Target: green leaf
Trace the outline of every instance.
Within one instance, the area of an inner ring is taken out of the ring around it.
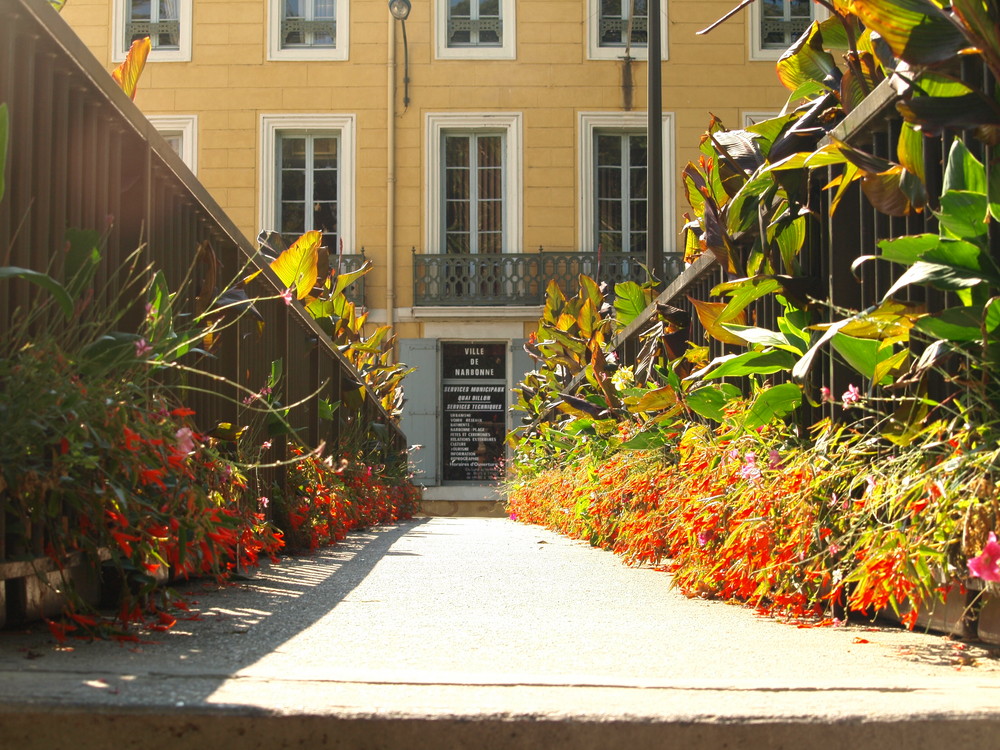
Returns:
[[[908,122],[904,122],[901,128],[897,148],[897,157],[900,164],[910,172],[918,177],[921,181],[925,181],[924,146],[923,134]]]
[[[101,238],[97,231],[91,230],[68,229],[65,236],[68,244],[68,250],[65,257],[65,277],[67,290],[73,298],[78,298],[86,289],[91,286],[101,260],[100,248]]]
[[[958,290],[975,286],[985,281],[982,274],[961,269],[922,261],[918,261],[905,271],[886,293],[882,301],[888,300],[898,291],[911,284],[924,284],[948,291]]]
[[[629,324],[642,313],[649,303],[645,292],[640,285],[632,281],[626,281],[615,285],[615,296],[614,305],[616,312],[616,319],[618,327],[623,328]]]
[[[322,419],[328,421],[332,421],[337,410],[341,406],[341,401],[331,402],[326,399],[318,398],[318,416]]]
[[[666,445],[668,441],[666,436],[661,430],[646,430],[638,433],[628,440],[621,444],[620,448],[626,450],[652,450]]]
[[[738,388],[730,384],[720,384],[707,386],[692,390],[686,396],[685,403],[692,411],[701,416],[719,422],[723,422],[725,407],[730,401],[736,398],[740,398],[742,395]]]
[[[926,252],[938,246],[941,241],[939,236],[935,234],[920,234],[907,236],[881,241],[879,245],[881,253],[878,257],[896,263],[907,265],[911,265],[921,259]]]
[[[793,383],[784,383],[768,389],[759,394],[749,408],[743,423],[744,429],[756,429],[784,416],[795,410],[802,403],[802,392],[799,386]]]
[[[828,77],[837,70],[837,65],[832,55],[823,48],[822,36],[818,30],[818,24],[814,23],[809,33],[799,38],[796,42],[779,60],[776,67],[779,79],[789,90],[796,91],[805,84],[824,84]]]
[[[959,239],[971,239],[985,235],[987,231],[988,206],[985,190],[981,193],[975,192],[952,190],[941,195],[940,199],[941,211],[936,214],[942,229],[947,231],[953,237]]]
[[[744,340],[749,343],[782,348],[789,345],[787,338],[783,334],[770,330],[758,327],[750,326],[742,326],[730,324],[725,324],[724,327]]]
[[[74,311],[74,305],[72,299],[66,289],[51,277],[45,274],[35,271],[18,267],[10,266],[8,267],[0,267],[0,279],[15,278],[21,278],[47,290],[52,294],[56,302],[61,308],[67,319],[72,319]]]
[[[803,214],[789,222],[785,222],[777,228],[774,238],[778,245],[784,268],[785,273],[796,275],[798,269],[797,256],[803,245],[806,237],[806,218]]]
[[[988,207],[990,215],[995,221],[1000,221],[1000,161],[992,164],[989,177],[988,192]]]
[[[794,366],[796,360],[791,353],[781,350],[774,350],[766,352],[753,351],[734,356],[716,359],[720,366],[703,376],[705,380],[727,377],[734,377],[755,374],[769,374],[780,371],[789,370]]]
[[[969,307],[951,307],[945,310],[918,318],[914,322],[914,326],[919,330],[935,338],[952,342],[967,342],[976,341],[982,339],[983,308]],[[994,312],[992,324],[995,328],[1000,321],[1000,317]]]
[[[946,193],[950,191],[963,191],[986,194],[987,190],[986,174],[984,165],[974,157],[962,140],[955,138],[949,153],[947,165],[945,171],[942,192]]]
[[[853,337],[839,332],[831,339],[831,346],[842,356],[849,366],[867,378],[874,379],[877,368],[885,360],[893,355],[892,347],[879,340]]]
[[[331,296],[335,296],[339,295],[350,285],[368,273],[373,268],[373,264],[370,260],[366,260],[358,270],[338,274],[335,278],[334,287],[331,292]]]

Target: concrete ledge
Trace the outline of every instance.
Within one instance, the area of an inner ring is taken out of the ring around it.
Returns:
[[[195,710],[155,711],[99,711],[48,707],[44,710],[20,709],[1,712],[5,746],[25,750],[46,750],[65,746],[71,736],[73,750],[176,750],[183,747],[238,747],[242,750],[275,750],[304,747],[362,750],[411,750],[415,748],[447,748],[451,750],[520,750],[524,749],[631,750],[641,747],[679,748],[699,750],[821,747],[825,750],[863,750],[900,746],[912,750],[939,750],[943,747],[993,747],[1000,730],[1000,719],[988,716],[927,717],[918,719],[816,721],[781,718],[750,721],[679,719],[519,716],[489,715],[482,716],[290,715],[270,715],[241,709],[209,713]]]

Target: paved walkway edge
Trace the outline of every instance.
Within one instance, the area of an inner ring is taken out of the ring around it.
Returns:
[[[891,720],[863,720],[818,724],[814,721],[764,720],[739,722],[705,719],[697,721],[612,720],[526,716],[452,716],[418,717],[268,714],[258,711],[180,710],[176,711],[65,709],[23,710],[10,706],[0,713],[0,747],[22,750],[51,750],[72,736],[74,750],[177,750],[181,748],[239,748],[243,750],[298,748],[330,748],[338,750],[411,750],[421,748],[460,750],[563,750],[631,750],[642,747],[685,750],[755,749],[784,750],[819,748],[826,750],[861,750],[902,746],[910,750],[939,750],[944,747],[992,747],[1000,733],[1000,720],[994,717],[919,718]]]

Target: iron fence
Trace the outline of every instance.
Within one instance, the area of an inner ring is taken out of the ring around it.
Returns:
[[[536,253],[511,253],[488,255],[417,254],[414,250],[413,261],[414,305],[419,306],[457,306],[542,305],[549,280],[555,280],[566,294],[575,294],[579,287],[579,278],[581,274],[607,284],[609,293],[613,294],[615,284],[626,281],[644,283],[647,279],[645,256],[621,252],[550,252],[541,250]],[[682,256],[673,252],[665,257],[667,272],[670,279],[680,273],[683,267]]]
[[[332,420],[323,417],[318,397],[335,404],[357,387],[360,376],[299,304],[285,305],[280,298],[281,284],[258,254],[179,158],[48,3],[40,0],[0,0],[0,100],[9,106],[10,128],[5,197],[0,202],[0,265],[18,266],[61,275],[66,229],[97,230],[104,238],[104,264],[95,285],[114,299],[117,269],[139,247],[144,261],[163,272],[170,290],[181,290],[181,309],[190,313],[207,287],[212,294],[223,292],[227,283],[259,269],[265,292],[254,304],[260,319],[242,318],[219,336],[218,348],[196,364],[206,374],[182,393],[203,430],[222,421],[242,426],[253,416],[243,402],[246,393],[259,391],[267,381],[273,361],[282,360],[285,374],[274,396],[290,406],[288,420],[305,444],[335,446],[348,434],[381,446],[385,464],[405,461],[406,440],[395,422],[369,394],[357,409],[340,408]],[[38,288],[8,279],[0,296],[0,336],[8,330],[16,310],[31,305]],[[285,478],[281,469],[267,469],[258,478],[264,486],[283,485]],[[135,331],[145,310],[138,299],[122,322]],[[5,560],[4,516],[0,512],[0,562]],[[344,269],[359,267],[363,256],[345,257]],[[282,451],[285,438],[276,437],[274,447]]]

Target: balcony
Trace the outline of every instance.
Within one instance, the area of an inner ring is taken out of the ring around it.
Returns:
[[[645,281],[644,256],[629,253],[551,252],[467,255],[419,254],[414,251],[414,306],[501,306],[542,305],[549,280],[555,280],[566,294],[575,294],[579,287],[578,278],[583,274],[607,284],[609,293],[613,293],[614,285],[629,280],[641,283]],[[680,274],[684,267],[682,253],[666,253],[667,281]]]

